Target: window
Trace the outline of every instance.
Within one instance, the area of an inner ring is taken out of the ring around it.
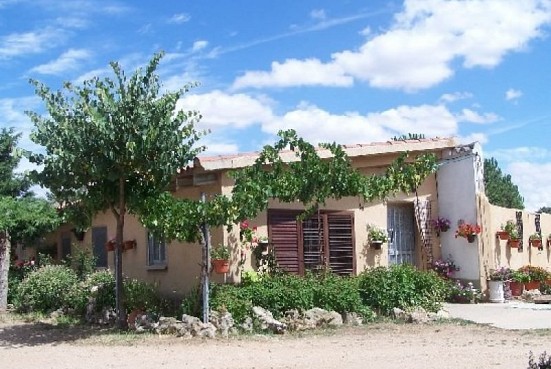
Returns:
[[[150,232],[148,232],[148,266],[166,266],[166,245],[165,240],[157,236]]]
[[[296,217],[299,213],[295,211],[279,210],[269,210],[268,219],[270,236],[274,249],[275,256],[279,266],[290,273],[303,274],[307,270],[313,270],[328,267],[335,273],[342,275],[352,275],[355,270],[354,256],[353,213],[349,212],[332,212],[326,211],[322,212],[302,221],[298,221]]]

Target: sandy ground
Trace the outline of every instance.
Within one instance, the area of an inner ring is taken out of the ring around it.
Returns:
[[[297,335],[275,336],[251,336],[226,339],[202,340],[198,339],[186,340],[171,337],[123,335],[92,329],[54,327],[48,324],[5,321],[0,321],[0,369],[72,368],[230,368],[420,368],[426,369],[435,368],[526,368],[530,349],[537,355],[546,350],[551,353],[551,330],[508,330],[458,322],[438,323],[427,325],[412,325],[388,323]]]

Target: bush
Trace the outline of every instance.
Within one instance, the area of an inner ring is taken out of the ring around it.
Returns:
[[[547,354],[545,351],[540,355],[539,360],[540,361],[536,362],[532,352],[530,350],[529,363],[528,369],[551,369],[551,356],[547,356]]]
[[[25,279],[18,285],[14,298],[14,305],[19,311],[26,312],[30,311],[47,313],[62,308],[71,307],[71,298],[74,294],[73,292],[78,283],[78,278],[75,272],[71,269],[62,265],[47,265],[29,273]]]
[[[314,290],[314,298],[313,305],[328,310],[333,310],[343,314],[346,312],[355,312],[363,316],[367,320],[373,319],[374,315],[372,310],[367,306],[363,304],[359,291],[358,285],[359,279],[351,277],[343,277],[330,273],[320,275],[317,279],[317,284]]]
[[[248,288],[234,285],[225,284],[223,285],[213,285],[210,291],[210,306],[212,310],[227,310],[232,316],[236,323],[240,323],[244,321],[246,317],[251,315],[253,306]],[[199,304],[199,312],[196,316],[201,316],[201,304]],[[200,299],[200,292],[198,296]]]
[[[416,307],[421,307],[428,311],[436,312],[441,308],[441,304],[446,298],[449,292],[449,289],[445,281],[432,271],[427,272],[418,270],[414,267],[408,264],[402,264],[389,267],[380,267],[374,268],[362,273],[359,277],[359,286],[360,294],[364,303],[383,314],[390,315],[394,307],[406,310]]]
[[[89,301],[89,298],[93,296],[96,300],[96,312],[100,312],[105,308],[115,308],[115,279],[113,274],[108,271],[97,271],[87,276],[85,280],[81,281],[78,285],[78,288],[75,289],[71,298],[72,302],[72,306],[77,314],[84,315],[86,312],[86,308]]]
[[[73,245],[73,254],[68,256],[68,262],[69,266],[75,270],[79,279],[84,280],[95,271],[96,265],[96,258],[93,254],[91,248],[84,248],[77,245]]]
[[[134,279],[125,279],[123,284],[124,288],[124,295],[126,304],[125,307],[128,313],[136,309],[158,314],[161,313],[163,306],[163,302],[154,285]]]

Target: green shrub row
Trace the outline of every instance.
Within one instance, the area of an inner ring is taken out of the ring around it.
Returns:
[[[115,304],[115,280],[113,274],[108,271],[89,272],[85,274],[81,274],[82,269],[76,271],[66,265],[48,265],[31,271],[19,282],[13,285],[9,285],[13,295],[12,301],[16,309],[21,312],[35,312],[48,313],[60,309],[71,311],[80,316],[84,315],[88,303],[91,297],[96,299],[96,308],[98,312],[105,308],[113,308]],[[160,314],[168,310],[169,304],[158,295],[155,286],[138,280],[125,278],[123,282],[125,301],[125,307],[128,313],[135,309],[142,309],[152,313]]]
[[[252,306],[260,306],[272,312],[276,318],[282,317],[287,310],[295,309],[302,311],[315,307],[320,307],[327,310],[334,310],[340,313],[349,312],[356,312],[368,320],[374,318],[373,310],[383,315],[390,315],[394,307],[406,310],[416,307],[421,307],[428,311],[438,311],[450,292],[450,284],[438,277],[437,273],[420,271],[409,265],[399,265],[388,267],[379,267],[368,270],[356,277],[342,277],[329,273],[315,275],[310,273],[303,277],[283,274],[255,279],[248,278],[240,285],[215,285],[211,286],[210,305],[212,309],[227,309],[238,323],[251,315]],[[200,316],[200,292],[196,290],[181,303],[183,312],[193,315]]]

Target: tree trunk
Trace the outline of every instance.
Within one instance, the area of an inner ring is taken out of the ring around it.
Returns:
[[[123,276],[122,269],[122,258],[125,215],[126,210],[125,197],[125,179],[121,178],[119,181],[119,203],[118,216],[116,216],[116,236],[115,259],[116,298],[116,308],[118,320],[117,322],[119,329],[126,329],[127,327],[126,313],[124,301]]]
[[[0,312],[7,310],[8,282],[8,275],[10,263],[10,255],[11,247],[10,242],[9,235],[7,231],[0,231]]]

